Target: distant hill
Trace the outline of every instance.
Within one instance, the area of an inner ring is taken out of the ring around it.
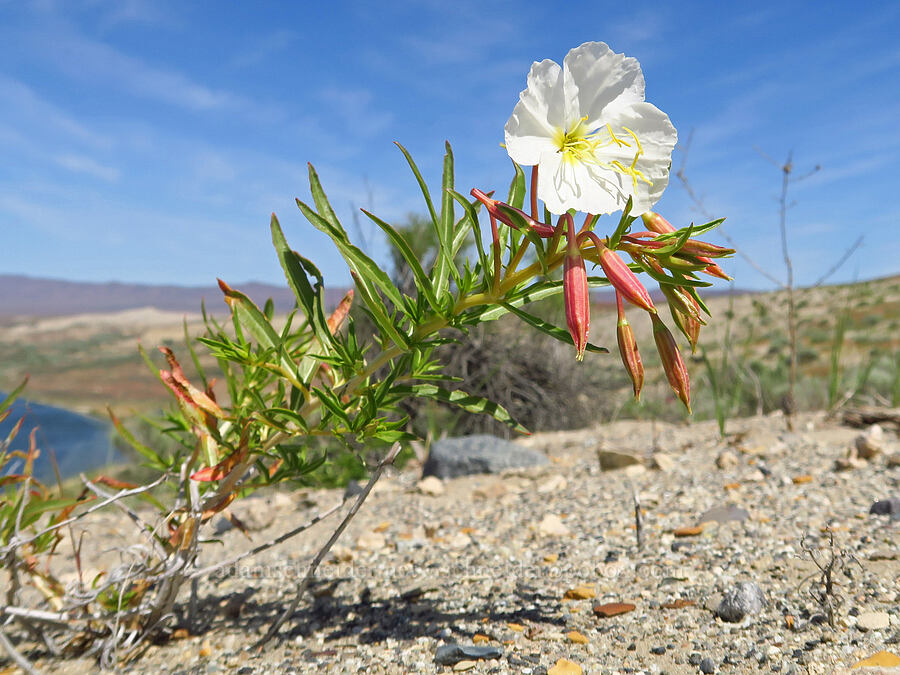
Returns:
[[[0,316],[57,316],[77,314],[112,312],[143,307],[153,307],[161,310],[197,313],[204,299],[208,310],[218,313],[227,311],[218,286],[190,286],[135,284],[115,282],[80,282],[15,275],[0,275]],[[256,282],[231,284],[234,288],[246,294],[259,304],[271,297],[278,310],[287,312],[294,306],[294,297],[289,288]],[[347,288],[330,288],[325,291],[326,306],[336,306]]]

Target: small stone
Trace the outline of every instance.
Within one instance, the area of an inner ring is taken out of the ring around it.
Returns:
[[[636,606],[630,603],[615,602],[611,603],[599,604],[593,607],[594,614],[599,617],[608,618],[630,612],[635,610]]]
[[[386,544],[386,538],[382,533],[370,530],[362,533],[357,540],[356,547],[361,550],[375,551],[384,548]]]
[[[889,468],[893,468],[900,467],[900,452],[895,452],[887,456],[886,461],[886,466]]]
[[[564,598],[570,600],[577,600],[590,599],[596,597],[596,592],[592,585],[582,585],[569,589],[564,593]]]
[[[576,631],[571,631],[566,634],[567,639],[571,642],[578,644],[589,644],[589,639],[582,634]]]
[[[483,634],[475,634],[473,637],[473,644],[482,644],[486,643],[490,641],[489,637]]]
[[[688,661],[689,665],[697,666],[702,662],[703,658],[701,654],[697,652],[692,652],[689,656]]]
[[[473,668],[477,665],[477,661],[471,660],[463,660],[456,663],[453,667],[454,672],[460,672],[469,670]]]
[[[429,496],[439,496],[444,494],[445,490],[443,482],[441,479],[435,476],[426,476],[419,481],[417,485],[417,490],[422,494]]]
[[[696,605],[695,601],[683,598],[679,598],[674,601],[663,603],[661,606],[662,609],[679,609]]]
[[[741,621],[747,616],[752,616],[761,612],[766,602],[765,597],[760,587],[754,582],[744,581],[726,591],[721,602],[716,609],[716,614],[725,621],[736,623]]]
[[[890,624],[890,615],[886,612],[864,612],[857,616],[856,627],[862,631],[881,630],[889,628]]]
[[[557,661],[555,665],[548,669],[547,675],[582,675],[584,670],[576,663],[564,658],[562,658]]]
[[[739,465],[739,460],[737,455],[733,452],[729,450],[724,450],[716,457],[716,465],[719,469],[728,470],[735,468]]]
[[[611,451],[602,449],[597,451],[598,460],[602,471],[607,471],[619,469],[635,465],[642,465],[643,463],[641,458],[634,454],[630,453]]]
[[[678,528],[673,531],[674,537],[688,537],[697,536],[703,533],[704,527],[702,524],[697,526],[690,526]]]
[[[721,523],[736,521],[740,522],[748,519],[750,514],[746,509],[737,506],[733,504],[729,504],[724,506],[716,507],[710,509],[701,515],[698,519],[700,523],[714,522]]]
[[[457,532],[447,543],[449,547],[455,549],[461,549],[465,548],[473,543],[472,538],[463,532]]]
[[[812,483],[813,479],[812,475],[806,474],[801,475],[792,476],[791,480],[793,484],[798,485]]]
[[[652,460],[652,467],[665,473],[671,472],[677,465],[677,462],[671,455],[661,452],[653,453]]]
[[[489,646],[461,645],[457,643],[442,645],[436,650],[434,660],[439,665],[454,665],[465,660],[500,659],[503,654],[503,650],[497,647]]]
[[[874,502],[869,509],[869,514],[878,515],[890,515],[894,517],[900,516],[900,498],[892,498],[885,500],[879,500]]]
[[[662,655],[666,653],[666,647],[664,646],[655,646],[650,649],[650,652],[656,655]]]
[[[571,533],[570,529],[566,526],[558,516],[554,514],[546,514],[538,526],[539,533],[544,536],[569,536]]]
[[[699,668],[701,673],[710,674],[715,673],[716,669],[715,664],[711,658],[707,657],[701,660],[699,664]]]
[[[884,433],[881,426],[875,424],[866,429],[867,430],[855,438],[854,443],[858,456],[863,459],[871,459],[884,451]]]
[[[212,653],[212,646],[208,640],[204,640],[199,651],[199,656],[202,658],[208,658]]]
[[[540,494],[548,494],[562,492],[567,486],[567,480],[561,475],[558,474],[551,477],[540,485],[538,486],[537,491]]]

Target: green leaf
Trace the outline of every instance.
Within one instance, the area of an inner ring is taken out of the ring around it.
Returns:
[[[629,230],[630,226],[635,219],[629,215],[633,205],[633,200],[630,194],[624,208],[616,229],[613,234],[609,239],[608,247],[615,250],[618,246],[622,236]]]
[[[349,241],[346,231],[342,227],[324,192],[317,174],[311,162],[308,166],[308,173],[311,192],[317,210],[319,214],[345,241]]]
[[[328,327],[324,311],[324,283],[321,273],[314,264],[290,248],[277,219],[273,213],[270,225],[273,243],[289,285],[305,315],[320,345],[325,345],[333,349],[338,346]],[[311,344],[298,367],[298,375],[302,381],[307,382],[318,366]],[[315,278],[315,283],[311,285],[309,277]]]
[[[303,385],[298,378],[296,366],[287,353],[279,335],[256,305],[244,294],[231,288],[219,279],[220,287],[226,297],[226,301],[231,308],[236,323],[245,327],[264,348],[273,350],[277,360],[276,368],[295,386],[302,389]]]
[[[296,203],[307,219],[318,229],[329,235],[350,268],[351,272],[354,272],[362,278],[368,280],[377,285],[394,306],[398,308],[402,307],[402,299],[399,291],[386,273],[372,260],[346,238],[346,234],[342,229],[333,227],[328,221],[314,211],[306,204],[297,199]]]
[[[520,166],[514,160],[513,163],[515,174],[511,182],[508,196],[507,203],[517,209],[522,209],[524,205],[524,201],[526,194],[526,180],[524,172]]]
[[[409,338],[401,332],[388,314],[386,306],[373,288],[355,272],[351,271],[351,276],[355,283],[360,296],[367,307],[373,320],[383,333],[398,345],[405,349],[409,349]]]
[[[107,411],[116,431],[139,453],[147,459],[152,467],[162,470],[166,470],[167,466],[158,453],[142,443],[129,431],[113,412],[111,408],[107,405]]]
[[[366,215],[382,229],[410,267],[415,278],[417,287],[423,294],[434,311],[440,314],[441,308],[433,289],[431,281],[426,274],[414,252],[401,234],[389,224],[366,210],[361,209]]]
[[[454,161],[451,147],[449,143],[445,143],[445,152],[443,164],[441,209],[437,232],[440,251],[434,270],[434,286],[437,294],[441,295],[447,290],[449,283],[449,274],[453,275],[455,281],[459,284],[460,280],[452,255],[453,227],[455,219],[453,203],[454,199],[450,193],[454,188]]]
[[[505,303],[507,310],[538,330],[564,343],[574,346],[574,342],[568,331],[547,322],[531,314],[512,305]],[[586,347],[587,351],[598,353],[608,353],[608,349],[593,344],[588,342]]]
[[[22,382],[7,395],[0,404],[0,415],[9,408],[26,386],[28,381],[28,377],[25,377]]]
[[[478,256],[484,276],[489,286],[492,281],[493,269],[488,260],[483,246],[482,235],[477,213],[474,205],[467,200],[464,196],[451,189],[448,193],[462,205],[468,218],[472,224],[472,226],[475,231],[475,240]]]
[[[514,420],[505,408],[499,404],[482,397],[475,396],[460,390],[448,390],[432,384],[417,384],[406,387],[402,386],[397,389],[410,395],[429,398],[450,404],[472,413],[490,415],[495,419],[519,432],[526,434],[530,433],[526,428]]]
[[[498,319],[509,312],[505,304],[519,307],[525,304],[535,302],[562,293],[564,284],[561,280],[555,281],[545,280],[531,285],[524,289],[510,293],[506,297],[505,303],[500,305],[487,305],[473,310],[465,314],[466,323],[476,323]],[[588,277],[589,288],[596,288],[608,286],[610,282],[604,277]]]
[[[720,225],[725,221],[725,218],[719,218],[702,225],[696,226],[691,225],[693,236],[699,236],[709,231],[714,229]],[[676,231],[662,234],[655,237],[656,241],[660,241],[672,238],[677,238],[686,228],[681,228]]]
[[[419,185],[421,191],[426,202],[430,217],[436,229],[438,228],[438,218],[426,183],[412,157],[405,147],[396,141],[395,143],[404,155]]]

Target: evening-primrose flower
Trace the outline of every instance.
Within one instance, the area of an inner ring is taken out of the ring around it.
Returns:
[[[561,214],[571,209],[594,214],[606,214],[621,210],[630,196],[633,200],[632,213],[647,212],[659,199],[668,182],[672,151],[676,142],[676,132],[667,115],[644,100],[644,79],[638,60],[614,52],[603,42],[589,42],[571,50],[566,56],[562,67],[550,60],[533,63],[526,86],[505,128],[505,144],[510,157],[520,165],[538,165],[538,194],[552,213]]]

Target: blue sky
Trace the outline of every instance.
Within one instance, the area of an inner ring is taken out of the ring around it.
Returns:
[[[900,165],[900,2],[795,2],[587,3],[430,1],[364,2],[165,2],[161,0],[0,1],[0,272],[81,280],[208,284],[215,280],[283,282],[268,236],[268,214],[276,211],[293,246],[318,263],[332,286],[350,282],[344,266],[325,238],[304,221],[292,199],[307,199],[306,161],[314,163],[341,218],[378,260],[385,260],[385,245],[363,216],[355,230],[352,213],[361,205],[392,221],[425,208],[394,140],[407,146],[436,187],[445,138],[453,144],[461,192],[475,186],[504,192],[511,176],[509,160],[499,143],[532,61],[550,58],[560,62],[570,47],[599,39],[642,62],[648,100],[667,112],[684,140],[693,129],[687,172],[709,211],[728,217],[727,231],[748,254],[777,276],[783,273],[776,221],[780,173],[758,150],[780,161],[793,149],[798,174],[821,164],[820,172],[793,187],[789,226],[799,282],[812,283],[860,233],[866,242],[833,281],[900,273],[900,204],[895,181]],[[677,225],[699,218],[674,178],[657,209]],[[741,287],[768,288],[772,284],[739,258],[726,266]]]

